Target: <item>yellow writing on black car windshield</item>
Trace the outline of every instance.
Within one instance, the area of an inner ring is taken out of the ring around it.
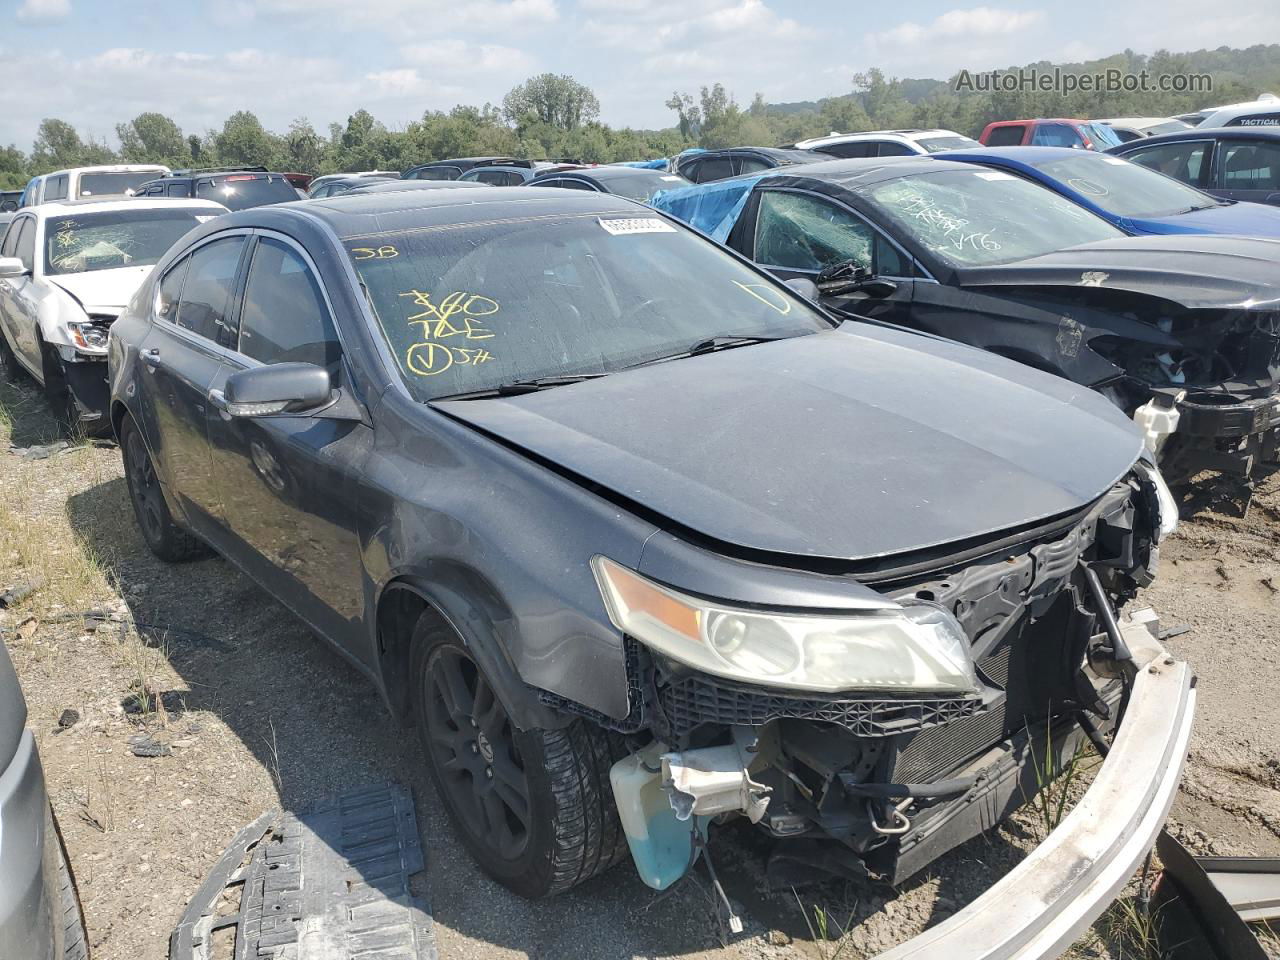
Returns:
[[[350,249],[350,254],[356,261],[374,259],[390,259],[399,256],[397,248],[391,245],[384,245],[376,248],[364,247],[355,247]]]
[[[413,289],[398,296],[411,299],[413,305],[422,309],[406,318],[407,323],[418,327],[420,340],[406,348],[405,369],[420,376],[435,376],[456,365],[464,366],[484,364],[494,358],[488,349],[460,346],[459,342],[488,340],[496,336],[495,331],[487,327],[483,319],[498,313],[501,306],[493,299],[465,291],[454,291],[435,301],[430,293]]]

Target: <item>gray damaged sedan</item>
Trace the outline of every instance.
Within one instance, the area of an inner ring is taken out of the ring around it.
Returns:
[[[719,823],[743,817],[774,839],[770,873],[780,883],[827,874],[901,881],[1007,816],[1035,793],[1037,776],[1090,736],[1109,756],[1087,794],[1045,842],[987,895],[891,956],[966,958],[1055,956],[1111,899],[1154,840],[1177,787],[1195,701],[1190,669],[1161,649],[1155,613],[1124,609],[1155,573],[1160,540],[1176,526],[1176,507],[1133,425],[1104,398],[1077,385],[960,344],[854,319],[839,323],[742,258],[643,206],[602,194],[533,188],[389,193],[253,208],[197,227],[168,253],[110,332],[111,413],[141,531],[155,554],[176,561],[213,548],[246,572],[370,676],[394,714],[417,727],[441,799],[464,843],[487,872],[523,896],[554,895],[631,857],[644,883],[668,888],[701,856],[713,864]]]

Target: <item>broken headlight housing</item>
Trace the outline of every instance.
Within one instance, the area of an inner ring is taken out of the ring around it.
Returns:
[[[979,687],[967,639],[956,619],[942,607],[925,604],[882,608],[837,615],[813,615],[750,609],[696,598],[658,584],[606,558],[597,555],[591,563],[613,625],[653,650],[706,673],[762,685],[833,693],[852,690],[942,693],[971,692]]]
[[[97,352],[107,350],[109,331],[107,326],[91,322],[69,322],[67,325],[73,342],[79,349]]]

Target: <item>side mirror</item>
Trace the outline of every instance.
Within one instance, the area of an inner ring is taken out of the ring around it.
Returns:
[[[28,275],[30,272],[21,259],[14,257],[0,257],[0,278],[13,278]]]
[[[898,288],[893,281],[876,277],[870,270],[851,260],[830,265],[822,270],[817,276],[817,286],[823,296],[838,296],[851,293],[861,293],[871,298],[883,298],[889,296]]]
[[[784,285],[797,294],[808,299],[816,301],[820,297],[820,292],[817,284],[807,277],[795,277],[784,281]]]
[[[324,405],[330,401],[333,392],[330,374],[326,369],[311,363],[290,362],[263,366],[237,372],[228,377],[222,391],[210,391],[209,402],[230,417],[255,417],[310,410]]]

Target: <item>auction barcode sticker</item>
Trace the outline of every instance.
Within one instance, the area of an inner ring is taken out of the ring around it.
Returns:
[[[658,218],[629,218],[607,219],[600,218],[598,221],[604,230],[615,236],[643,233],[677,232],[673,226]]]

